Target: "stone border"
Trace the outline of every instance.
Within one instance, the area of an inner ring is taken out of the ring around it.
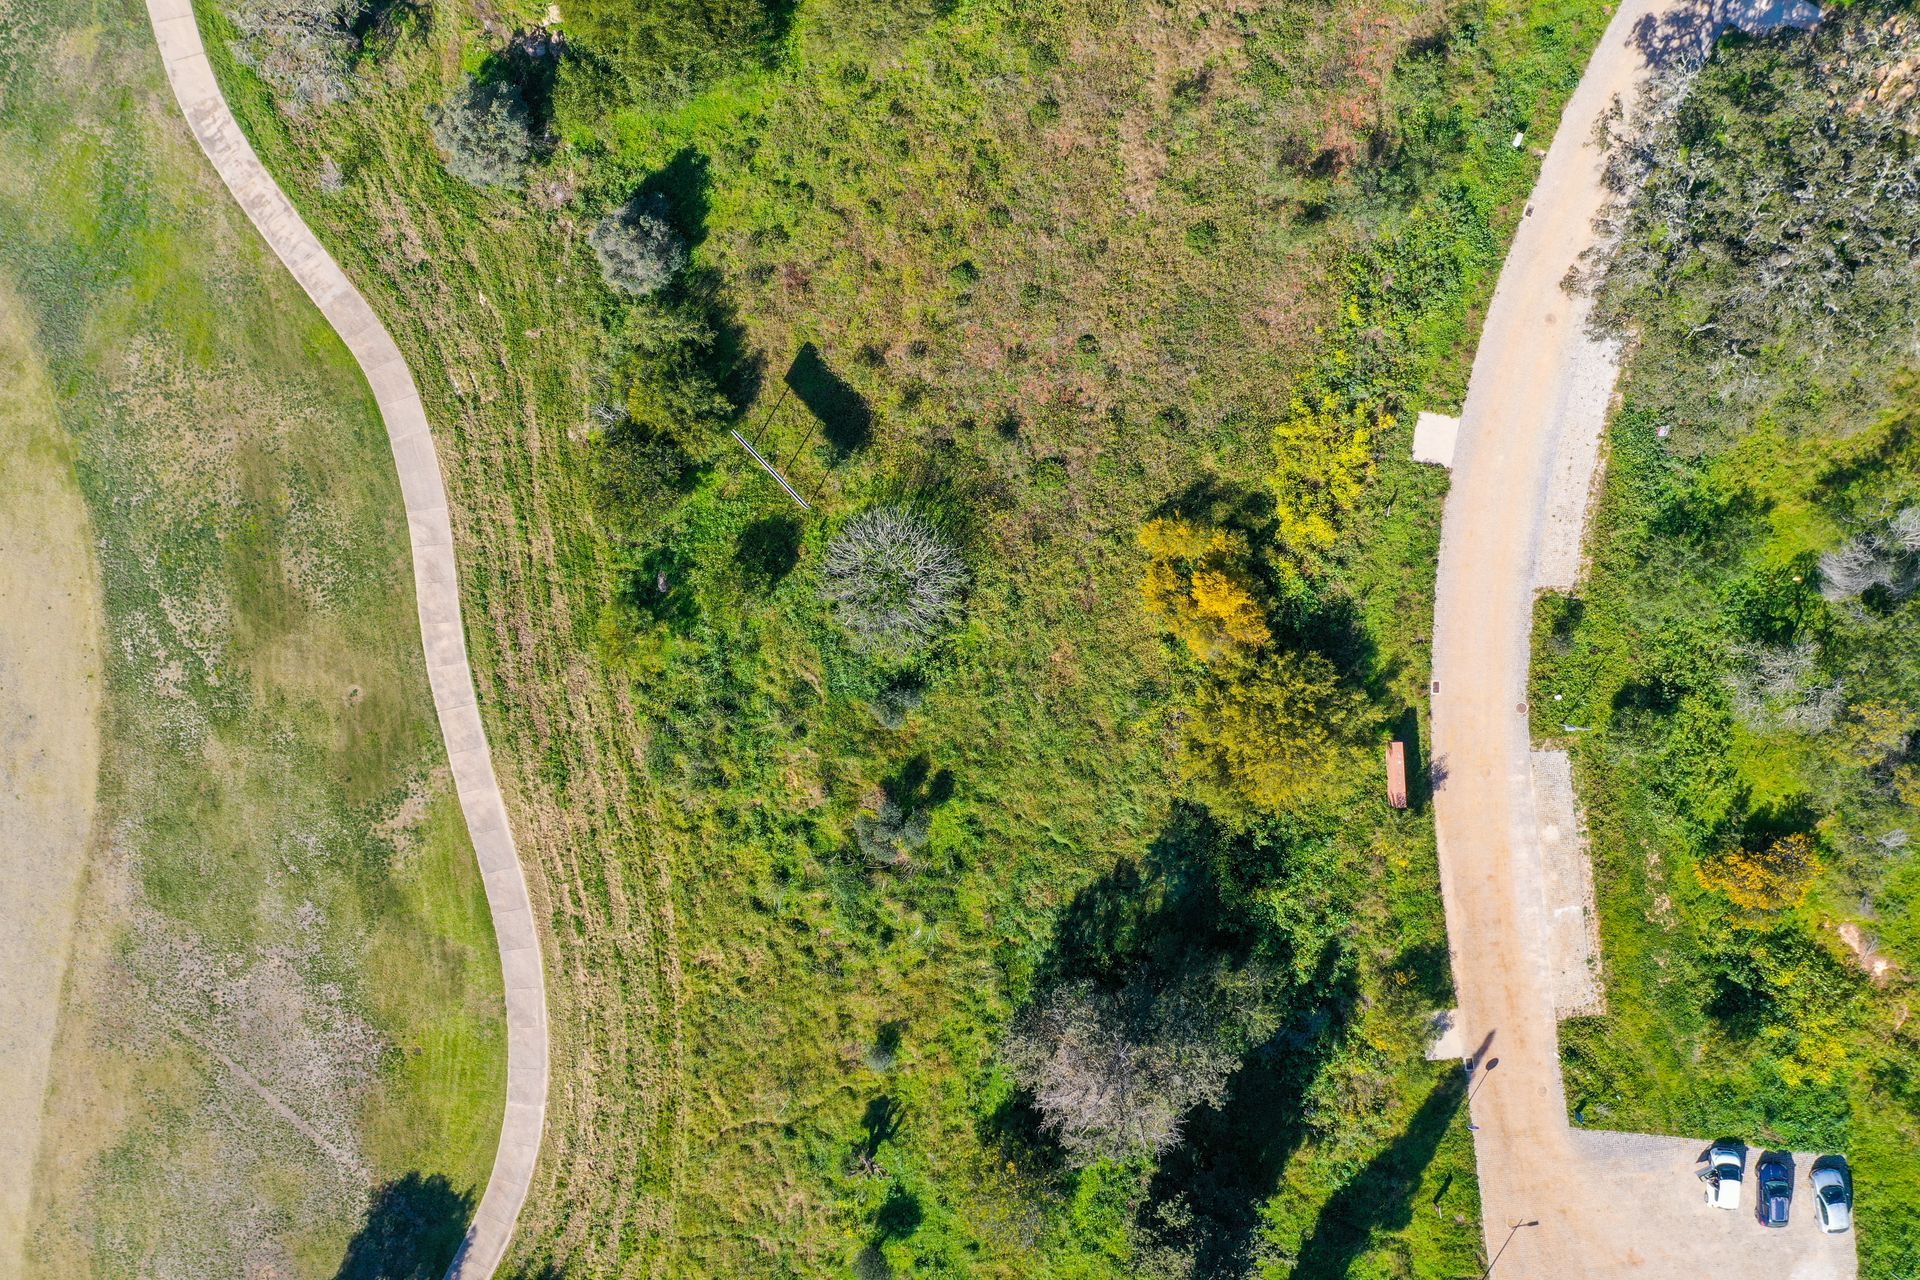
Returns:
[[[387,427],[409,526],[418,612],[431,690],[463,814],[481,871],[499,947],[508,1022],[508,1090],[493,1172],[461,1246],[448,1270],[449,1280],[487,1280],[502,1260],[529,1190],[543,1134],[548,1084],[548,1021],[538,932],[502,796],[496,781],[466,652],[452,536],[442,475],[421,400],[401,353],[382,323],[322,245],[258,158],[229,109],[213,76],[189,0],[147,0],[147,8],[169,82],[197,141],[243,210],[338,334],[363,370]]]

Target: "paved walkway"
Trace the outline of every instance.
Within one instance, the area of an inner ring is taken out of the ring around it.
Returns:
[[[1462,1040],[1481,1063],[1471,1101],[1486,1243],[1500,1280],[1765,1274],[1784,1280],[1851,1277],[1855,1271],[1853,1236],[1823,1237],[1814,1226],[1803,1158],[1791,1229],[1767,1232],[1750,1215],[1708,1209],[1691,1171],[1705,1140],[1577,1132],[1568,1123],[1558,1050],[1548,911],[1526,705],[1532,608],[1538,584],[1570,575],[1560,501],[1572,483],[1576,523],[1593,467],[1571,481],[1564,474],[1567,457],[1590,458],[1617,370],[1615,350],[1587,336],[1588,302],[1563,291],[1560,281],[1594,239],[1593,220],[1604,199],[1594,125],[1617,98],[1630,107],[1653,59],[1696,57],[1715,14],[1674,0],[1624,0],[1563,116],[1490,306],[1463,413],[1443,527],[1434,631],[1433,758],[1447,780],[1435,796],[1435,816]]]
[[[507,1102],[493,1171],[463,1245],[447,1274],[457,1280],[483,1280],[493,1274],[507,1248],[530,1184],[543,1133],[548,1081],[548,1032],[542,963],[528,893],[491,760],[465,648],[455,559],[442,476],[421,401],[402,355],[381,322],[317,239],[257,157],[219,93],[188,0],[146,0],[166,72],[194,135],[239,204],[337,332],[365,372],[387,427],[411,536],[417,604],[431,688],[460,802],[483,877],[498,941],[505,986],[509,1037]]]

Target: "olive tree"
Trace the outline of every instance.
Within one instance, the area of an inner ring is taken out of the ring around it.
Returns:
[[[589,239],[599,261],[603,277],[611,287],[636,296],[649,296],[667,285],[687,265],[688,251],[684,242],[665,217],[664,201],[635,198],[608,214],[592,230]]]
[[[462,89],[449,100],[427,109],[432,136],[450,173],[477,187],[514,187],[521,184],[534,150],[529,111],[518,87],[508,83],[484,84],[469,77]]]

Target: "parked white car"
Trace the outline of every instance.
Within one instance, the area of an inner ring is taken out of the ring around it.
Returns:
[[[1812,1171],[1811,1184],[1821,1229],[1828,1233],[1846,1232],[1851,1226],[1851,1198],[1844,1173],[1838,1168],[1830,1166],[1816,1166]]]
[[[1706,1167],[1699,1175],[1706,1186],[1705,1199],[1710,1206],[1727,1210],[1736,1210],[1740,1208],[1742,1183],[1744,1175],[1745,1149],[1737,1144],[1717,1143],[1707,1152]]]

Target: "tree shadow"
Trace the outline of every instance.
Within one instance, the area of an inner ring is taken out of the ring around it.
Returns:
[[[919,1197],[896,1181],[890,1188],[886,1197],[876,1213],[874,1223],[878,1241],[904,1238],[913,1234],[924,1220],[924,1212]]]
[[[891,1141],[899,1134],[904,1113],[897,1101],[889,1095],[880,1095],[870,1100],[864,1112],[861,1124],[865,1132],[861,1147],[861,1154],[870,1160],[876,1156],[882,1146]]]
[[[690,146],[681,149],[665,165],[651,173],[637,188],[635,195],[646,205],[662,208],[666,219],[690,249],[698,245],[707,237],[711,182],[709,162],[703,153]]]
[[[1313,978],[1303,986],[1293,1019],[1246,1056],[1228,1084],[1226,1102],[1218,1109],[1198,1107],[1186,1118],[1181,1142],[1161,1159],[1136,1215],[1136,1226],[1154,1254],[1177,1256],[1185,1274],[1223,1279],[1253,1275],[1262,1207],[1274,1195],[1285,1167],[1307,1137],[1305,1097],[1346,1036],[1346,1012],[1356,993],[1348,960],[1339,948],[1330,945],[1319,957]]]
[[[1301,1247],[1292,1275],[1299,1280],[1337,1280],[1347,1276],[1355,1263],[1367,1252],[1377,1231],[1401,1229],[1411,1222],[1419,1183],[1466,1096],[1466,1074],[1449,1071],[1430,1092],[1399,1137],[1338,1190],[1326,1203]]]
[[[798,521],[788,516],[776,515],[752,521],[741,530],[736,543],[735,559],[746,575],[764,590],[770,591],[786,578],[798,562],[801,531]]]
[[[834,463],[841,464],[872,441],[872,412],[860,393],[830,368],[815,344],[808,342],[800,348],[785,375],[785,384],[820,423]]]
[[[373,1189],[363,1225],[350,1241],[334,1280],[439,1280],[463,1239],[476,1202],[472,1193],[456,1191],[442,1174],[423,1175],[416,1170]]]

